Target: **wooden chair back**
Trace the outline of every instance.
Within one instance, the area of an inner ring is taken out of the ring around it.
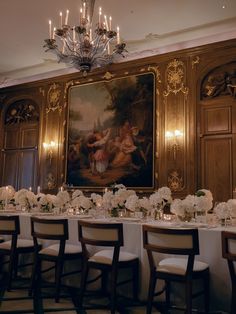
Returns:
[[[0,215],[0,234],[3,235],[19,235],[20,233],[20,227],[19,216],[15,215],[10,216]]]
[[[82,244],[86,244],[98,246],[107,246],[114,247],[119,246],[117,247],[123,246],[123,225],[120,223],[97,223],[85,221],[78,221],[79,239]]]
[[[183,229],[179,229],[159,227],[148,225],[143,225],[143,243],[144,247],[147,251],[150,267],[151,269],[155,269],[156,265],[155,259],[153,253],[154,252],[173,255],[183,255],[188,256],[186,275],[190,275],[193,269],[195,255],[199,254],[199,244],[198,229],[188,229],[190,228]]]
[[[78,223],[79,240],[81,243],[83,255],[84,259],[89,259],[90,254],[88,249],[87,245],[99,247],[107,247],[114,248],[112,264],[114,265],[118,263],[120,248],[124,244],[123,233],[123,225],[120,223],[97,223],[79,220]]]
[[[31,232],[32,236],[40,239],[55,240],[67,240],[69,235],[68,234],[68,220],[66,219],[47,219],[35,217],[31,217]]]

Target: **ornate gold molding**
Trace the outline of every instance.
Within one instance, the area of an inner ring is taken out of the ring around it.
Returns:
[[[156,77],[156,82],[157,84],[158,83],[160,84],[162,82],[161,79],[161,73],[159,69],[159,66],[148,66],[148,71],[153,71],[155,73]],[[156,90],[157,95],[161,95],[160,94],[159,90],[156,83],[156,89]]]
[[[45,89],[41,87],[39,89],[39,93],[42,94],[43,98],[45,95]]]
[[[187,95],[189,90],[184,84],[185,74],[185,66],[183,62],[176,59],[175,59],[169,63],[167,67],[165,75],[167,83],[167,89],[163,92],[163,96],[166,97],[171,93],[177,94],[177,93],[181,92],[185,95]]]
[[[48,189],[51,190],[55,188],[56,188],[56,180],[54,175],[52,174],[54,173],[49,172],[46,177],[46,184]]]
[[[196,56],[195,59],[192,60],[192,69],[194,69],[195,65],[199,64],[200,62],[200,57],[198,56]]]
[[[115,74],[113,74],[108,71],[103,75],[105,76],[102,76],[103,79],[110,80],[114,77],[115,77]]]
[[[154,72],[156,75],[156,79],[157,83],[161,83],[162,82],[161,79],[161,74],[159,68],[159,66],[148,66],[148,71],[154,71]]]
[[[168,174],[167,183],[168,181],[168,187],[174,192],[183,190],[184,186],[183,185],[183,179],[181,175],[178,170],[171,170]]]
[[[62,111],[63,106],[60,104],[60,100],[61,92],[60,85],[55,83],[53,83],[50,87],[48,91],[47,97],[47,101],[48,107],[47,105],[46,111],[47,115],[50,111],[54,111],[58,110],[60,114]]]

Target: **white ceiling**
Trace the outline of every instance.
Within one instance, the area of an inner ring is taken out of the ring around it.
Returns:
[[[98,7],[102,7],[104,13],[111,17],[115,27],[119,25],[122,39],[126,42],[129,53],[126,60],[185,48],[236,37],[236,0],[147,0],[143,1],[137,0],[96,0],[93,18],[96,22],[98,15]],[[80,0],[0,0],[0,25],[1,33],[0,41],[1,45],[0,54],[0,87],[8,86],[14,84],[39,78],[48,77],[58,74],[69,73],[76,70],[67,68],[62,64],[58,64],[54,54],[44,52],[44,39],[48,37],[48,22],[49,18],[57,26],[59,22],[59,12],[69,10],[69,25],[77,24],[81,4]]]

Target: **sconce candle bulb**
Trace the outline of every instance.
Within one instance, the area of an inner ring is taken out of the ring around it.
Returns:
[[[53,155],[53,151],[56,147],[57,145],[55,141],[50,141],[50,143],[44,142],[43,141],[43,146],[45,150],[47,153],[47,158],[49,159],[50,163],[51,166]]]
[[[178,150],[180,150],[180,146],[178,142],[178,138],[183,137],[183,132],[177,129],[173,130],[175,131],[166,131],[165,136],[167,139],[169,143],[169,150],[172,151],[173,151],[173,160],[176,161],[177,153]]]

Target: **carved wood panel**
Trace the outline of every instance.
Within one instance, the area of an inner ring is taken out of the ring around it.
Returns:
[[[9,150],[11,151],[3,151],[2,154],[2,173],[1,184],[2,186],[11,185],[17,188],[18,170],[18,156],[14,150],[13,151]]]
[[[202,186],[206,188],[206,189],[210,189],[213,194],[215,201],[226,201],[232,197],[233,184],[232,186],[233,178],[233,144],[231,135],[226,135],[224,136],[220,135],[218,136],[211,136],[205,137],[201,139],[201,162]]]
[[[201,112],[202,118],[202,133],[205,134],[227,133],[232,133],[232,109],[229,105],[224,106],[224,103],[223,105],[215,106],[210,105],[202,107],[202,114]]]
[[[37,166],[37,150],[35,149],[31,149],[27,150],[24,150],[18,153],[18,159],[19,157],[18,165],[19,163],[18,183],[18,187],[21,188],[27,188],[32,187],[36,192]],[[34,169],[34,171],[29,171],[29,169]]]

